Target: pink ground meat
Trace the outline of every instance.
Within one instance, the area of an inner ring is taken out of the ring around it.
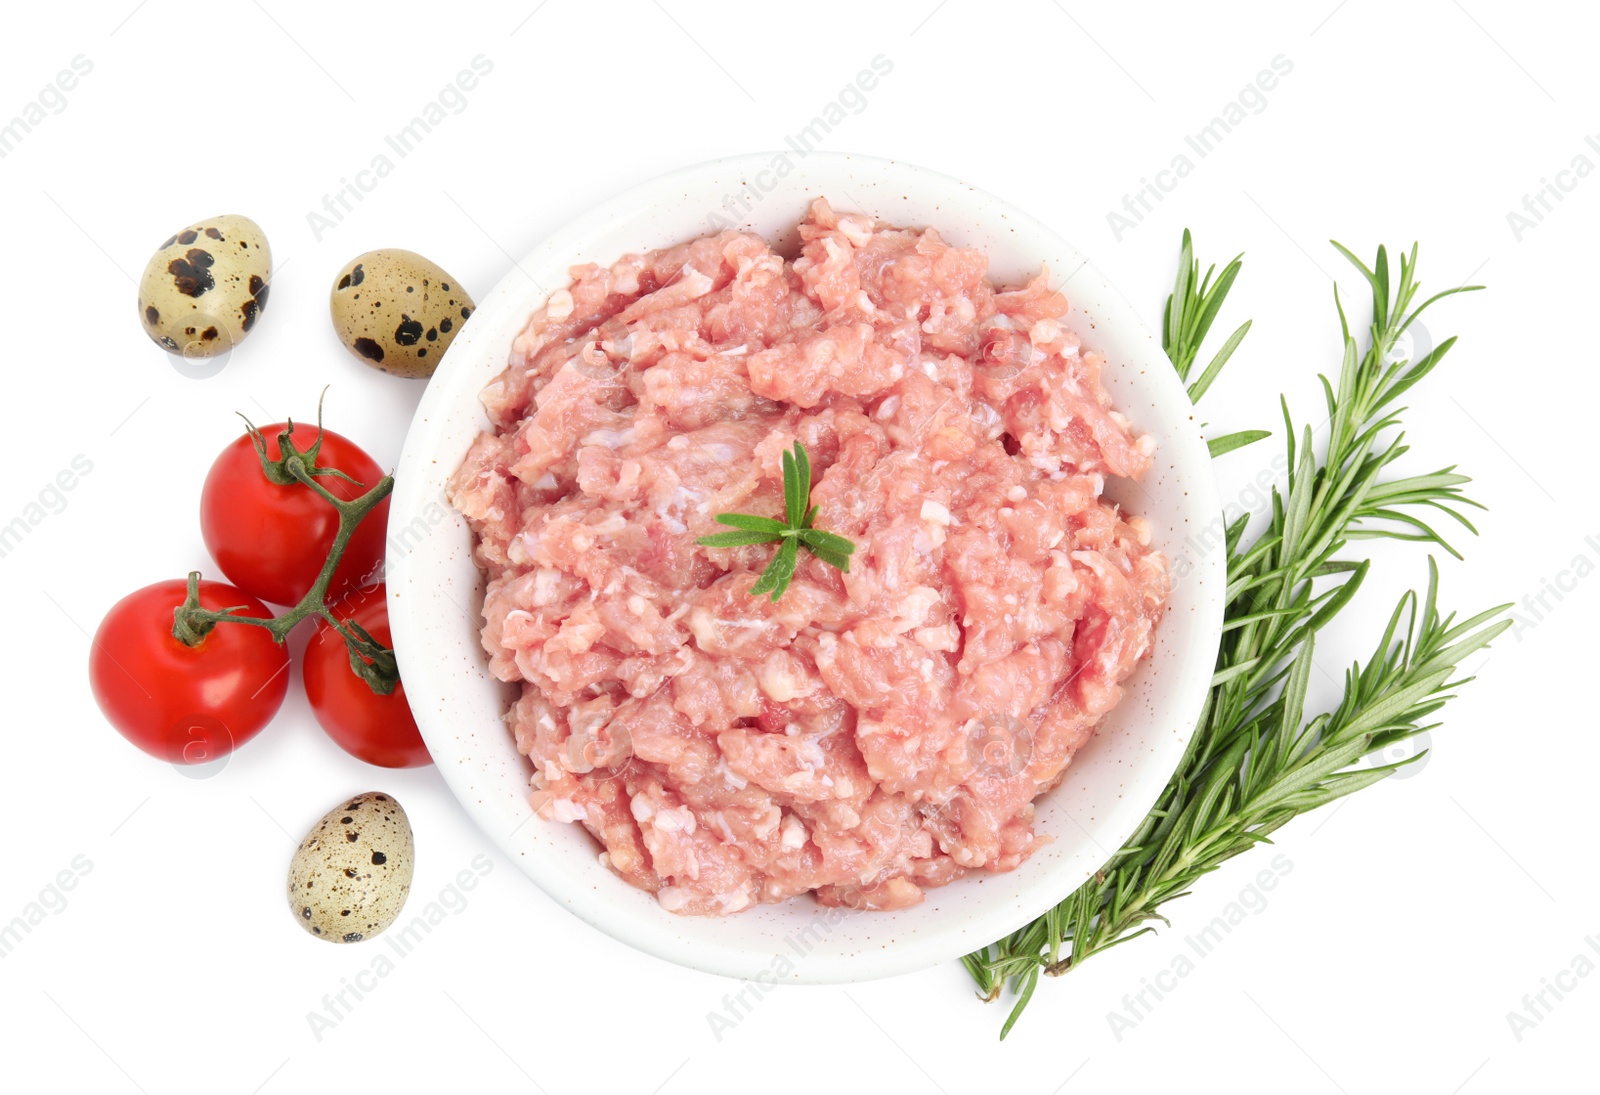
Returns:
[[[488,581],[482,637],[494,675],[523,689],[508,718],[517,746],[532,762],[532,803],[542,819],[582,823],[604,847],[602,862],[675,913],[725,914],[811,892],[822,904],[893,910],[971,871],[1010,871],[1047,838],[1032,829],[1033,800],[1051,788],[1121,694],[1121,684],[1150,648],[1168,593],[1168,571],[1143,522],[1101,498],[1106,477],[1144,474],[1155,446],[1112,407],[1100,379],[1101,360],[1061,323],[1068,304],[1043,273],[1018,290],[991,286],[983,252],[947,246],[935,230],[891,229],[816,200],[801,227],[802,253],[789,263],[754,235],[729,232],[602,266],[581,265],[516,339],[508,367],[481,396],[495,428],[477,438],[451,485],[451,500],[469,520]],[[798,439],[811,456],[816,524],[858,545],[847,575],[802,552],[792,585],[777,604],[747,593],[772,556],[772,544],[717,550],[696,545],[723,512],[782,515],[781,453]]]

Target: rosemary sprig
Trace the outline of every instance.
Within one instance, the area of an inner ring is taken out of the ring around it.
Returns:
[[[696,541],[699,545],[716,548],[727,548],[773,542],[779,543],[779,548],[749,593],[754,596],[769,595],[775,603],[788,588],[798,561],[798,551],[802,547],[823,562],[843,572],[849,572],[849,558],[856,546],[847,538],[815,528],[813,523],[818,507],[808,507],[811,485],[810,463],[803,445],[796,440],[791,451],[782,454],[785,501],[784,520],[736,513],[718,514],[714,520],[740,531],[703,536]]]
[[[1385,480],[1382,472],[1405,453],[1395,401],[1439,364],[1456,340],[1447,339],[1420,360],[1388,362],[1395,341],[1427,306],[1462,289],[1445,290],[1416,306],[1416,249],[1401,257],[1395,284],[1382,246],[1371,269],[1335,242],[1334,246],[1359,269],[1372,291],[1372,322],[1360,352],[1335,290],[1343,332],[1343,357],[1336,381],[1322,379],[1330,435],[1319,460],[1309,425],[1297,432],[1282,399],[1290,472],[1286,491],[1273,493],[1269,526],[1247,544],[1248,513],[1227,527],[1227,618],[1211,691],[1184,758],[1148,818],[1122,848],[1073,894],[1023,929],[963,959],[985,999],[995,1000],[1008,982],[1018,997],[1000,1033],[1004,1039],[1030,1000],[1042,972],[1059,976],[1100,952],[1154,930],[1163,903],[1185,895],[1196,880],[1256,844],[1293,818],[1377,782],[1407,761],[1361,768],[1361,758],[1439,725],[1428,721],[1467,679],[1455,678],[1456,667],[1509,626],[1499,606],[1458,623],[1437,610],[1438,570],[1430,557],[1426,593],[1402,596],[1368,660],[1346,671],[1342,699],[1336,709],[1307,717],[1305,702],[1317,633],[1348,605],[1368,572],[1368,562],[1338,558],[1350,541],[1368,537],[1426,541],[1457,553],[1419,514],[1436,508],[1472,531],[1460,508],[1476,505],[1460,493],[1468,479],[1448,467],[1432,474]],[[1238,270],[1238,260],[1195,289],[1197,270],[1186,231],[1178,277],[1165,317],[1164,346],[1185,382],[1199,346]],[[1239,328],[1190,390],[1193,399],[1202,395],[1249,325]]]

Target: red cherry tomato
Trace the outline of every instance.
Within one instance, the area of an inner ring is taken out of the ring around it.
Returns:
[[[379,695],[351,669],[348,647],[341,635],[321,619],[304,655],[303,677],[306,696],[320,725],[345,751],[373,765],[390,768],[417,767],[433,763],[406,700],[403,681],[389,695]],[[337,619],[356,623],[387,648],[392,646],[383,584],[356,592],[330,608]]]
[[[175,764],[196,764],[220,758],[251,739],[271,720],[287,695],[289,655],[264,628],[220,622],[194,647],[186,646],[173,636],[174,610],[186,600],[186,581],[170,580],[145,587],[114,604],[98,628],[90,652],[90,681],[95,699],[108,720],[127,739],[147,753]],[[200,581],[200,606],[213,611],[242,605],[245,614],[266,618],[271,613],[259,600],[225,583]]]
[[[338,512],[312,489],[300,483],[278,484],[267,479],[251,438],[247,434],[230,443],[216,459],[206,479],[201,498],[201,530],[206,545],[221,571],[239,588],[274,604],[295,605],[309,592],[330,551],[338,526]],[[357,527],[329,586],[329,600],[376,580],[383,559],[389,501],[386,497]],[[317,465],[342,471],[356,482],[333,476],[317,476],[317,481],[336,497],[347,501],[357,498],[382,479],[382,469],[365,451],[339,434],[324,429]],[[317,440],[318,427],[297,423],[291,438],[302,453]],[[261,427],[269,458],[276,460],[281,456],[277,438],[284,424]]]

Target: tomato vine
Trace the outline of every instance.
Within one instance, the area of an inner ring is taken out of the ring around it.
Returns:
[[[391,695],[400,679],[394,653],[353,620],[338,620],[326,602],[331,580],[358,525],[393,491],[393,477],[386,475],[359,497],[348,501],[337,497],[316,480],[320,476],[350,477],[337,469],[319,467],[316,462],[322,441],[320,406],[317,439],[303,451],[293,441],[294,422],[289,421],[277,438],[279,458],[270,458],[264,436],[246,419],[247,428],[260,458],[264,477],[280,485],[299,484],[311,490],[337,511],[340,523],[327,557],[314,583],[297,605],[281,615],[264,617],[244,615],[244,605],[211,611],[201,606],[199,596],[200,571],[189,572],[186,600],[174,610],[173,636],[187,646],[196,647],[217,624],[230,623],[263,627],[280,645],[297,624],[309,617],[318,616],[342,636],[349,651],[351,670],[379,695]]]

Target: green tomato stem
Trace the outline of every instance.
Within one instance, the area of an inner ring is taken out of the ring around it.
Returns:
[[[198,594],[200,571],[189,573],[186,600],[175,609],[172,635],[187,646],[197,646],[218,623],[234,623],[262,627],[280,644],[303,619],[317,615],[342,636],[349,650],[351,669],[379,695],[390,695],[400,680],[393,652],[355,623],[337,620],[325,602],[332,578],[358,525],[391,493],[395,481],[388,475],[359,497],[349,501],[336,497],[313,477],[333,471],[314,466],[321,442],[320,425],[318,439],[304,454],[295,449],[287,430],[280,437],[281,459],[269,462],[259,432],[250,427],[263,463],[263,472],[270,481],[306,485],[337,510],[340,522],[326,560],[312,586],[296,606],[280,616],[263,618],[244,615],[242,606],[213,611],[201,607]]]

